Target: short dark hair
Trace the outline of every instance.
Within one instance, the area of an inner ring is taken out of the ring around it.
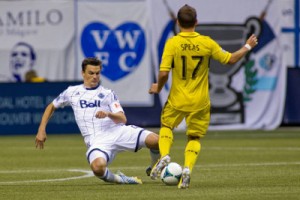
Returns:
[[[194,26],[197,20],[197,14],[196,9],[186,4],[184,6],[180,8],[177,14],[177,18],[179,23],[181,27],[186,28],[190,28]]]
[[[97,59],[99,58],[93,57],[87,57],[89,58],[85,58],[82,63],[81,68],[82,66],[82,69],[83,73],[86,69],[87,64],[88,65],[97,66],[99,66],[101,70],[102,66],[102,64],[101,60]]]

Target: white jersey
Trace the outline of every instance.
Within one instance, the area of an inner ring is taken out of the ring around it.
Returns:
[[[101,119],[95,117],[98,110],[107,111],[114,113],[120,112],[124,112],[121,106],[117,97],[112,90],[107,89],[99,85],[98,87],[90,89],[85,88],[83,84],[80,85],[70,86],[57,97],[52,103],[54,104],[55,108],[62,107],[69,105],[72,106],[77,124],[87,145],[93,137],[94,138],[98,135],[113,127],[122,125],[124,124],[116,124],[108,117]]]

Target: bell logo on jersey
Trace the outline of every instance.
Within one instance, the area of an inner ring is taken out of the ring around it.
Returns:
[[[100,107],[101,100],[100,102],[100,100],[94,100],[93,102],[89,102],[85,100],[80,100],[80,107],[83,108],[89,108]]]

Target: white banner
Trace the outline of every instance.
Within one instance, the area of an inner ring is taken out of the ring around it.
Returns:
[[[80,64],[84,57],[99,57],[103,62],[103,69],[101,73],[101,78],[103,86],[114,90],[122,102],[122,105],[131,106],[149,106],[153,105],[153,97],[147,94],[147,90],[152,81],[149,40],[149,19],[146,1],[141,0],[139,1],[78,1],[78,28],[77,34],[79,47],[78,50],[78,63]],[[82,75],[78,74],[78,77]]]
[[[74,38],[75,34],[74,27],[74,2],[69,0],[51,1],[42,0],[40,1],[25,0],[21,1],[0,1],[0,77],[0,81],[24,81],[25,74],[28,70],[33,69],[41,76],[50,81],[65,80],[74,80],[75,54],[75,49]]]
[[[152,15],[152,48],[155,64],[156,74],[158,72],[161,55],[165,41],[171,36],[178,33],[178,29],[174,24],[173,18],[176,17],[178,9],[186,3],[196,8],[197,12],[198,24],[196,30],[201,34],[210,36],[214,39],[225,49],[231,52],[238,50],[245,43],[248,36],[253,33],[259,36],[259,45],[240,62],[233,66],[222,66],[218,63],[212,61],[210,67],[210,91],[212,108],[210,129],[273,129],[279,126],[281,122],[283,114],[285,96],[286,76],[286,66],[282,64],[282,51],[281,44],[279,39],[282,31],[282,19],[281,13],[284,13],[283,1],[262,0],[229,0],[225,1],[221,0],[202,1],[198,0],[152,0],[148,2],[152,13],[158,13]],[[170,80],[167,85],[163,90],[161,96],[162,103],[166,100],[170,84]],[[233,9],[231,5],[235,5],[237,9]],[[284,1],[287,5],[290,1]]]
[[[101,74],[101,79],[104,86],[113,89],[118,95],[124,106],[153,106],[153,95],[148,95],[148,90],[153,80],[152,71],[158,74],[160,60],[164,45],[167,39],[180,31],[174,22],[178,9],[187,3],[198,10],[198,25],[196,29],[200,34],[209,35],[214,39],[225,49],[232,52],[241,47],[250,33],[256,33],[259,37],[259,45],[239,63],[228,68],[212,61],[210,68],[211,102],[212,108],[210,129],[273,129],[279,126],[282,120],[285,98],[286,76],[286,66],[299,66],[299,18],[299,0],[225,0],[108,0],[38,0],[23,0],[21,1],[0,1],[0,82],[14,81],[24,81],[24,76],[29,69],[37,70],[38,75],[45,78],[49,81],[67,81],[82,80],[81,73],[81,63],[84,57],[97,56],[103,61],[103,70]],[[171,84],[170,80],[160,95],[161,104],[165,103]]]

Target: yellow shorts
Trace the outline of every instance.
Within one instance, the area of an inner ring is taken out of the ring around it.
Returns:
[[[165,126],[170,128],[173,129],[179,125],[181,123],[183,119],[185,119],[187,128],[186,135],[190,136],[199,137],[204,137],[207,131],[209,125],[210,119],[210,105],[203,109],[195,112],[186,112],[174,109],[169,103],[166,103],[163,109],[161,116],[161,122],[162,126]]]

